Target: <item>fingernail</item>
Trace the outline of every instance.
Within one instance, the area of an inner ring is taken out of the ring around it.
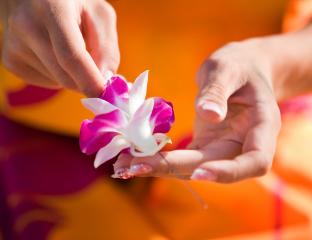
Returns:
[[[213,102],[204,101],[199,105],[201,106],[203,110],[207,110],[212,111],[216,113],[220,116],[222,116],[222,111],[218,104],[217,104]]]
[[[215,181],[216,179],[216,175],[212,172],[211,171],[200,168],[196,169],[193,173],[191,177],[192,180],[202,180]]]
[[[124,179],[128,179],[132,177],[133,177],[133,173],[132,175],[129,171],[129,169],[125,168],[121,168],[117,169],[113,175],[110,176],[113,178]]]
[[[147,174],[153,171],[153,169],[150,165],[143,163],[138,163],[140,164],[135,164],[131,166],[129,172],[134,175],[138,175]]]

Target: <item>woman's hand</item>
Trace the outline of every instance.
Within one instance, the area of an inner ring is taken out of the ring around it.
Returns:
[[[252,39],[227,45],[214,53],[204,62],[199,71],[197,79],[199,87],[199,92],[196,103],[197,114],[193,138],[188,150],[178,150],[160,153],[152,157],[136,158],[124,154],[120,155],[114,166],[115,172],[114,177],[127,178],[134,176],[151,176],[189,178],[193,179],[214,181],[224,183],[233,182],[244,179],[263,175],[270,169],[281,124],[280,114],[276,100],[289,97],[312,90],[312,24],[302,30],[296,32]]]
[[[2,55],[2,61],[5,67],[30,84],[50,88],[58,88],[63,87],[80,91],[89,96],[97,97],[103,91],[104,85],[103,75],[107,70],[115,72],[119,64],[119,52],[116,27],[116,16],[114,10],[106,1],[99,0],[1,0],[6,10],[1,12],[4,29]]]
[[[213,54],[204,62],[199,71],[197,79],[199,87],[199,93],[196,103],[197,114],[193,139],[189,150],[178,150],[157,154],[153,157],[133,158],[128,155],[122,154],[115,164],[115,176],[123,178],[134,176],[169,176],[213,181],[225,183],[238,181],[247,178],[263,175],[270,169],[275,149],[276,141],[281,123],[280,114],[273,91],[270,66],[261,52],[261,47],[257,40],[250,40],[245,42],[229,44]]]

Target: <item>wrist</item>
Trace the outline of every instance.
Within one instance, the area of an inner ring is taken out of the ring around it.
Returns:
[[[269,66],[273,88],[276,98],[280,100],[301,94],[312,90],[312,43],[312,28],[308,28],[298,32],[271,36],[262,38],[261,43],[261,50],[266,57]]]

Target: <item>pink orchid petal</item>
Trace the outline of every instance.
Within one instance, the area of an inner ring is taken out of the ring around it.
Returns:
[[[94,167],[96,168],[102,164],[108,161],[114,157],[118,154],[124,149],[128,148],[130,145],[130,144],[123,136],[119,135],[113,138],[110,143],[105,146],[99,150],[96,156],[96,158],[94,162]]]
[[[166,101],[162,98],[158,97],[154,97],[154,106],[151,117],[151,122],[153,125],[153,133],[167,133],[170,129],[175,119],[174,114],[173,107],[171,103]]]
[[[151,98],[147,100],[144,103],[137,111],[134,115],[129,124],[127,130],[127,137],[129,138],[130,142],[134,144],[139,151],[144,152],[150,152],[154,150],[157,146],[156,140],[153,138],[152,133],[151,125],[149,120],[153,109],[154,104],[154,100]]]
[[[117,109],[117,107],[106,101],[102,99],[98,98],[86,98],[81,100],[82,104],[88,109],[96,115],[108,113],[113,111]]]
[[[109,79],[106,85],[105,91],[101,94],[100,98],[123,110],[127,112],[129,95],[129,90],[127,81],[121,76],[119,75],[115,75]]]
[[[131,115],[135,113],[144,102],[145,100],[147,88],[148,78],[148,71],[145,71],[139,75],[131,87],[129,94],[129,111]]]
[[[87,154],[92,154],[96,152],[101,148],[108,144],[112,139],[115,136],[121,132],[122,128],[126,123],[126,119],[120,110],[116,110],[109,113],[96,116],[93,120],[86,120],[82,123],[80,131],[80,145],[81,151]]]

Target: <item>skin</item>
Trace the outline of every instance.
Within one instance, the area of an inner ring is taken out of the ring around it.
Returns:
[[[99,0],[0,0],[1,17],[4,30],[2,52],[2,62],[4,66],[16,75],[31,84],[54,89],[63,87],[80,91],[90,97],[98,97],[104,89],[105,82],[103,75],[107,71],[116,72],[119,64],[119,51],[116,26],[116,15],[114,9],[105,1]]]
[[[218,50],[206,59],[198,71],[197,80],[199,91],[195,106],[197,113],[194,132],[194,138],[188,149],[163,152],[152,157],[134,158],[129,155],[121,154],[115,164],[115,177],[126,178],[137,176],[178,177],[229,183],[252,177],[264,175],[270,169],[275,149],[276,141],[281,124],[280,115],[276,100],[286,98],[312,89],[312,44],[312,26],[298,32],[253,39],[229,44]],[[105,83],[102,74],[109,70],[116,72],[119,62],[119,53],[116,26],[116,17],[113,9],[107,2],[100,0],[0,0],[1,17],[4,28],[4,39],[2,51],[2,62],[11,71],[29,83],[50,88],[58,88],[63,87],[80,91],[90,97],[96,97],[103,91]]]
[[[137,158],[122,154],[114,165],[115,173],[114,177],[127,178],[134,176],[140,176],[175,177],[187,179],[215,181],[221,183],[230,183],[253,177],[261,176],[267,173],[271,167],[278,135],[281,125],[280,113],[277,104],[277,100],[285,98],[312,90],[312,26],[298,32],[248,40],[229,44],[213,53],[200,67],[197,77],[199,92],[196,102],[196,117],[193,142],[189,145],[189,150],[178,150],[157,154],[151,157]]]

